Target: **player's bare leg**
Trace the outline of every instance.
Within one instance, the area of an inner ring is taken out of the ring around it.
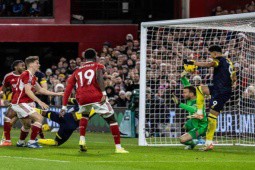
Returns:
[[[115,153],[129,153],[129,152],[125,150],[125,149],[121,147],[120,138],[120,133],[118,124],[116,120],[115,119],[114,115],[109,116],[111,117],[105,118],[104,118],[110,126],[110,129],[114,139],[115,146],[116,148]]]
[[[10,132],[11,130],[12,125],[16,123],[17,119],[17,115],[16,112],[14,112],[11,108],[10,106],[7,111],[6,116],[4,118],[4,128],[3,126],[4,131],[3,136],[1,141],[0,146],[10,146],[12,145]]]
[[[184,149],[190,150],[194,149],[194,148],[197,144],[198,140],[193,140],[191,135],[188,133],[186,133],[179,138],[180,139],[180,143],[185,144],[183,145],[187,145]]]

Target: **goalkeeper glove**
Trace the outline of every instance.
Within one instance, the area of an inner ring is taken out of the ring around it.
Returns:
[[[185,70],[181,73],[181,77],[185,77],[186,76],[188,72]]]
[[[194,61],[191,60],[183,59],[183,63],[187,65],[194,65]]]

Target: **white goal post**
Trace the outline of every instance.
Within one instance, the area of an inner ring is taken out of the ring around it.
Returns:
[[[224,55],[232,60],[238,76],[237,84],[233,88],[231,100],[226,103],[224,109],[218,117],[218,123],[214,141],[215,145],[236,145],[255,146],[255,45],[255,13],[248,13],[244,14],[240,14],[210,17],[195,18],[166,21],[147,22],[141,23],[141,43],[140,66],[140,89],[139,112],[139,146],[175,146],[180,144],[177,138],[185,132],[182,127],[187,119],[187,113],[174,105],[171,100],[171,94],[173,93],[177,95],[179,99],[182,99],[181,92],[183,87],[180,82],[180,74],[183,70],[182,65],[182,61],[183,57],[199,61],[210,61],[208,49],[210,45],[217,44],[222,47]],[[192,85],[200,83],[207,84],[211,84],[212,76],[212,69],[199,68],[195,74],[188,75]]]

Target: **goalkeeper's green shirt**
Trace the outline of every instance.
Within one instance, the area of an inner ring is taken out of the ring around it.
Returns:
[[[192,115],[197,112],[196,99],[190,99],[192,100],[187,100],[187,102],[185,103],[180,103],[179,107],[185,110],[190,114],[188,115]],[[207,123],[206,113],[205,108],[205,106],[203,106],[203,117],[204,115],[203,119],[199,120],[199,119],[192,118],[192,123],[197,125],[201,123]],[[185,76],[181,78],[181,81],[184,87],[189,86],[190,86],[189,80],[188,80]]]

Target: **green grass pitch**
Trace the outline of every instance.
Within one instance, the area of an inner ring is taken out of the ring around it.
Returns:
[[[203,152],[196,150],[183,150],[183,147],[139,147],[137,144],[137,139],[122,138],[122,146],[130,152],[129,154],[115,154],[113,140],[110,133],[88,133],[86,138],[88,147],[88,152],[82,153],[78,151],[78,133],[74,133],[67,143],[59,147],[44,146],[43,148],[39,149],[18,148],[15,146],[0,148],[0,169],[7,170],[17,169],[18,170],[38,170],[42,169],[47,170],[52,170],[56,169],[65,170],[79,170],[77,169],[88,170],[90,169],[95,170],[99,169],[108,170],[113,170],[118,169],[122,170],[141,169],[145,170],[150,169],[158,170],[159,169],[171,169],[175,170],[180,169],[190,170],[191,169],[202,170],[211,169],[215,170],[224,169],[237,169],[242,170],[251,169],[255,169],[255,147],[241,147],[236,146],[228,147],[216,147],[214,151],[208,152]],[[16,143],[19,135],[19,130],[12,130],[13,143]],[[55,134],[47,131],[46,136],[48,138],[54,138]]]

